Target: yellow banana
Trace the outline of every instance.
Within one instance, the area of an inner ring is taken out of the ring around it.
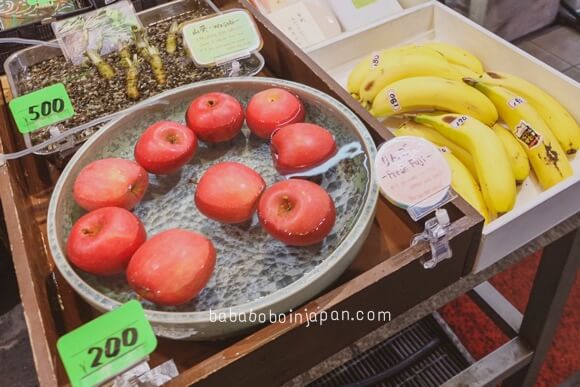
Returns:
[[[523,98],[505,88],[466,78],[466,82],[474,86],[487,96],[498,109],[500,116],[525,149],[533,169],[542,187],[546,189],[554,185],[573,174],[572,168],[559,142],[536,110]]]
[[[448,43],[432,41],[421,44],[424,46],[432,48],[440,52],[449,62],[466,67],[479,74],[483,73],[484,69],[482,64],[478,58],[464,49]]]
[[[447,113],[437,113],[433,114],[418,114],[414,117],[415,121],[432,127],[446,137],[465,148],[472,156],[476,167],[478,179],[480,183],[484,200],[491,211],[501,214],[511,210],[515,204],[516,196],[516,190],[515,179],[507,155],[503,149],[502,143],[490,128],[476,119],[467,115]]]
[[[350,73],[347,82],[347,90],[357,98],[362,83],[368,74],[370,72],[393,58],[398,56],[400,53],[411,52],[415,51],[415,46],[402,46],[398,47],[394,47],[371,53],[358,62],[357,64]],[[437,54],[439,53],[435,52],[433,53]]]
[[[529,160],[523,147],[510,131],[499,124],[495,124],[492,128],[501,141],[510,161],[515,179],[517,184],[521,184],[529,176],[530,168]]]
[[[480,186],[464,164],[450,152],[448,148],[442,147],[440,149],[451,169],[452,173],[452,180],[451,184],[454,191],[466,201],[482,215],[487,223],[491,220],[488,210],[483,198]]]
[[[448,80],[436,77],[413,77],[400,80],[387,86],[381,90],[374,100],[370,112],[377,117],[385,117],[420,110],[434,110],[447,111],[470,115],[490,126],[496,122],[498,117],[497,111],[493,104],[481,93],[460,81]]]
[[[450,64],[452,67],[462,78],[466,77],[473,78],[477,78],[483,75],[480,74],[475,72],[469,68],[468,68],[464,66],[451,63]]]
[[[510,74],[498,72],[488,72],[486,77],[482,80],[487,83],[504,87],[527,100],[532,107],[536,110],[551,130],[559,142],[565,152],[569,154],[575,154],[580,148],[580,127],[572,115],[552,96],[533,84],[521,78]]]
[[[467,151],[444,136],[434,129],[430,127],[411,121],[407,121],[394,131],[395,136],[414,136],[423,138],[431,142],[439,147],[443,147],[449,149],[452,154],[461,161],[461,162],[475,178],[477,174],[472,156]]]
[[[385,86],[401,79],[419,76],[438,76],[447,79],[452,79],[460,81],[463,77],[453,69],[447,60],[438,52],[430,48],[417,46],[413,51],[410,47],[408,51],[399,51],[398,55],[394,55],[381,65],[370,71],[362,82],[358,95],[363,106],[368,105],[373,101],[376,96]]]

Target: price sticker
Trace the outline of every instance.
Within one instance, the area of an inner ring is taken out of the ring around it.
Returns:
[[[187,50],[196,64],[203,66],[209,66],[235,60],[247,56],[252,52],[257,51],[262,47],[262,38],[250,14],[243,10],[233,10],[215,16],[211,16],[188,23],[183,28],[183,37]]]
[[[74,116],[75,112],[65,87],[61,82],[53,85],[16,98],[9,102],[9,107],[19,131],[24,134],[32,132],[46,126],[60,122]]]
[[[57,343],[57,348],[73,387],[82,386],[94,386],[111,379],[143,361],[157,347],[157,340],[139,302],[133,300],[116,309],[95,319],[60,338]]]

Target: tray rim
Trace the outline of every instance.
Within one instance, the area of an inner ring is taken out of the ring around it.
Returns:
[[[233,306],[211,309],[216,314],[230,312],[240,314],[252,311],[267,310],[289,299],[310,286],[314,286],[317,280],[327,275],[334,265],[341,263],[341,257],[356,245],[368,226],[373,220],[379,192],[372,166],[376,152],[375,144],[362,121],[343,104],[334,98],[311,87],[292,81],[266,77],[237,77],[203,81],[164,92],[145,101],[144,108],[153,102],[174,94],[214,84],[256,83],[271,85],[295,87],[330,102],[349,118],[357,130],[369,161],[369,182],[363,205],[356,221],[351,230],[334,251],[317,266],[289,285],[259,299]],[[62,193],[62,186],[76,162],[98,139],[104,136],[111,127],[129,118],[121,117],[108,123],[84,143],[67,164],[54,187],[51,197],[47,215],[48,243],[54,261],[60,273],[74,290],[85,300],[101,309],[110,310],[121,305],[121,303],[97,291],[79,276],[65,257],[59,246],[55,222],[58,205],[58,199]],[[171,324],[180,324],[201,323],[210,321],[210,311],[179,312],[156,311],[144,308],[149,320],[154,323]],[[134,109],[131,114],[138,114],[138,109]]]

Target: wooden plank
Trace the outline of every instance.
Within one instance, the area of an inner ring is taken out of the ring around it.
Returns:
[[[53,360],[56,349],[54,345],[56,339],[54,321],[47,317],[50,313],[48,304],[44,302],[48,297],[42,283],[45,277],[46,259],[44,252],[44,246],[38,228],[33,224],[24,223],[23,219],[34,219],[33,210],[26,188],[22,162],[17,160],[8,162],[0,168],[0,193],[8,232],[15,270],[19,284],[21,298],[28,330],[30,334],[30,341],[40,384],[48,386],[57,386],[57,368]],[[0,152],[7,153],[14,149],[15,141],[12,134],[4,98],[0,99]],[[29,286],[22,286],[25,282]]]

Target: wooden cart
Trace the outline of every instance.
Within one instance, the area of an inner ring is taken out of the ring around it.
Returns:
[[[430,257],[427,243],[409,247],[413,235],[422,231],[424,225],[410,221],[408,214],[381,199],[371,233],[357,258],[340,279],[315,299],[293,312],[347,310],[388,310],[393,318],[409,316],[404,313],[461,283],[466,290],[483,280],[470,280],[470,273],[479,242],[483,219],[459,197],[446,207],[452,219],[450,241],[455,256],[427,271],[420,262]],[[58,337],[92,319],[98,314],[75,294],[55,268],[46,240],[46,214],[52,190],[60,172],[42,157],[28,156],[0,165],[0,195],[8,228],[14,262],[40,384],[44,386],[66,385],[67,378],[56,350]],[[269,386],[278,385],[305,371],[342,348],[380,327],[384,323],[377,321],[347,321],[307,326],[305,320],[292,318],[292,322],[271,324],[242,337],[217,342],[182,342],[160,339],[158,347],[151,357],[151,366],[173,358],[181,373],[170,385],[255,386]],[[327,74],[317,70],[300,50],[272,31],[272,25],[257,15],[265,42],[263,51],[269,62],[264,74],[306,83],[343,100],[350,97],[342,90],[328,88]],[[10,119],[6,104],[11,95],[3,81],[3,98],[0,102],[0,152],[7,153],[22,149],[23,144]],[[378,131],[364,110],[354,106],[354,110],[366,123],[378,144],[391,135]],[[215,1],[222,8],[233,6],[231,1]],[[242,5],[255,12],[249,3],[242,1]],[[421,314],[414,313],[409,321]],[[527,362],[532,357],[527,350]]]

